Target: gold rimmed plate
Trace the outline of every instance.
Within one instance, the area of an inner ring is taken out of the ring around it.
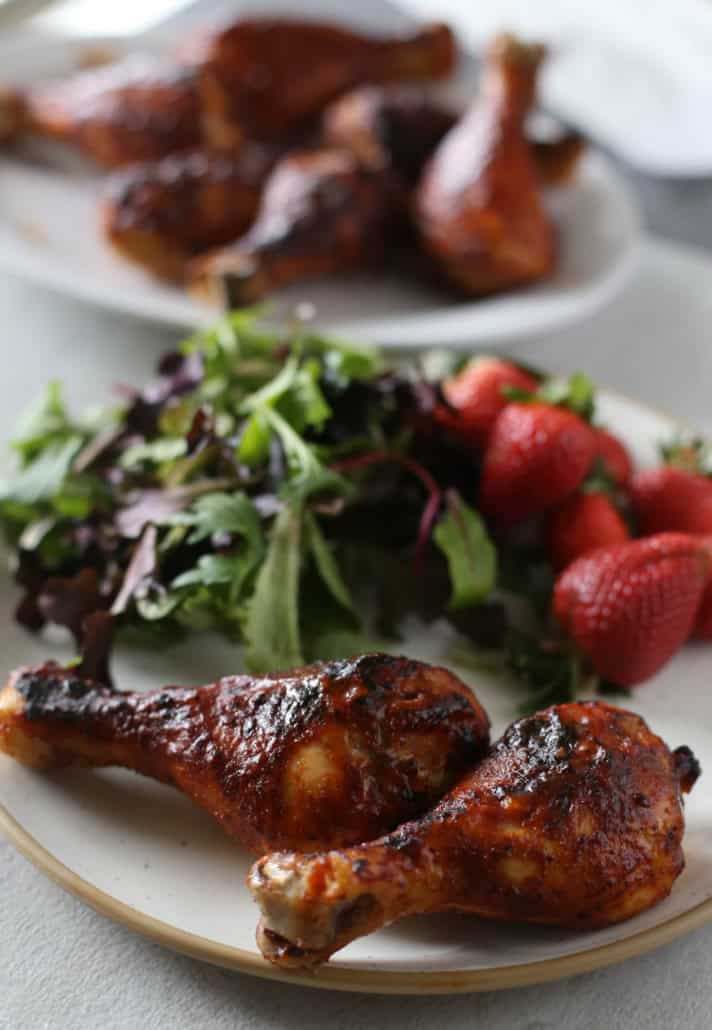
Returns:
[[[654,909],[625,924],[600,931],[582,933],[546,928],[495,924],[453,913],[407,920],[351,945],[314,975],[277,970],[262,960],[253,939],[257,913],[244,883],[251,858],[208,817],[175,791],[122,770],[68,770],[43,776],[0,756],[0,825],[17,847],[42,871],[97,910],[164,945],[203,960],[259,976],[333,989],[416,994],[486,990],[541,982],[588,971],[656,948],[712,918],[712,788],[704,774],[687,802],[686,868],[668,899]],[[622,702],[642,714],[670,746],[691,745],[705,769],[712,769],[712,695],[709,690],[710,648],[690,644],[654,679]],[[237,670],[240,655],[225,641],[197,638],[165,652],[120,649],[115,665],[118,684],[144,690],[165,683],[200,683]],[[444,622],[427,628],[409,623],[399,649],[415,657],[450,664],[475,690],[489,712],[496,734],[515,716],[520,697],[515,686],[481,673],[475,674],[451,662],[453,639]],[[669,419],[633,401],[604,391],[600,397],[600,416],[623,436],[640,462],[653,461],[656,441],[669,437],[675,426]],[[65,644],[30,637],[12,621],[14,590],[6,579],[0,589],[0,639],[6,667],[41,659],[49,653],[70,656]]]

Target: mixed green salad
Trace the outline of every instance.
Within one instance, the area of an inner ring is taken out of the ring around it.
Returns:
[[[54,622],[73,631],[88,672],[107,679],[110,644],[115,631],[166,644],[191,631],[218,630],[242,645],[245,665],[254,672],[288,668],[313,659],[346,655],[396,641],[405,615],[451,621],[467,651],[510,667],[531,689],[529,706],[573,696],[579,679],[576,660],[566,649],[547,643],[546,614],[554,575],[542,551],[523,534],[494,542],[472,502],[478,477],[476,457],[440,429],[432,413],[442,399],[439,384],[459,360],[446,354],[429,354],[416,363],[390,368],[377,351],[324,338],[297,323],[281,331],[265,329],[254,311],[233,313],[210,330],[198,333],[161,360],[155,381],[98,414],[80,416],[67,409],[59,383],[52,383],[24,421],[13,444],[19,468],[0,488],[0,521],[13,550],[14,574],[23,591],[16,618],[32,631]],[[564,402],[593,407],[591,385],[580,377],[546,386]],[[518,598],[516,618],[509,600]]]

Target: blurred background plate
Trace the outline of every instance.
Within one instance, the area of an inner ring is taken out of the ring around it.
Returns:
[[[532,288],[476,301],[461,301],[400,273],[396,264],[373,276],[356,275],[300,285],[273,297],[278,309],[306,300],[316,305],[318,324],[394,346],[486,343],[491,346],[579,321],[607,303],[623,286],[633,266],[640,233],[638,213],[626,186],[603,156],[593,152],[582,162],[574,184],[549,196],[560,230],[561,262],[555,277]],[[154,322],[183,327],[210,322],[216,310],[195,301],[176,288],[154,281],[115,255],[103,241],[98,230],[97,201],[101,179],[49,146],[38,146],[24,154],[0,157],[0,266],[66,294]],[[27,81],[29,77],[63,74],[78,65],[87,52],[108,51],[116,55],[140,45],[124,38],[51,37],[0,43],[0,64],[5,81]],[[394,9],[383,4],[382,29],[393,29]],[[160,31],[154,30],[140,46],[161,49]],[[472,66],[467,64],[457,91],[461,95],[472,81]],[[365,28],[378,28],[374,5],[369,5]]]

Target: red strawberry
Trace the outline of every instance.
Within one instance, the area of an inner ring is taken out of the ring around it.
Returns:
[[[596,438],[599,457],[605,465],[606,469],[617,485],[626,486],[630,481],[633,474],[633,466],[631,458],[625,446],[616,436],[604,429],[594,428]]]
[[[494,357],[479,357],[473,359],[456,375],[442,382],[442,393],[454,411],[442,410],[442,421],[464,441],[470,443],[479,449],[484,446],[497,416],[508,402],[504,389],[510,387],[532,393],[537,389],[538,384],[535,378],[511,363]]]
[[[712,581],[709,581],[703,596],[692,635],[694,638],[702,640],[712,640]]]
[[[709,573],[710,558],[702,542],[687,534],[666,533],[608,547],[579,558],[562,573],[555,586],[553,608],[557,620],[602,677],[623,686],[635,685],[650,677],[668,661],[690,635],[695,622]]]
[[[514,402],[507,405],[497,418],[490,436],[484,459],[480,489],[480,504],[483,512],[504,526],[512,525],[544,512],[560,503],[577,489],[587,474],[595,457],[595,437],[589,425],[570,411],[539,402],[523,403]]]
[[[649,534],[671,530],[696,534],[712,534],[712,478],[671,466],[662,467],[640,471],[633,478],[631,485],[632,509],[642,534]]]
[[[702,541],[711,562],[711,571],[697,616],[697,620],[693,630],[692,636],[697,639],[704,640],[712,640],[712,537],[708,537]]]
[[[582,492],[571,497],[551,515],[546,531],[546,545],[549,556],[556,569],[563,569],[577,558],[597,548],[625,542],[631,537],[626,523],[608,496],[599,492]]]

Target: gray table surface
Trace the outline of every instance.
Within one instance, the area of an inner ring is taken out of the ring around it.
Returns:
[[[704,1030],[712,1024],[712,927],[702,929],[650,955],[579,978],[509,992],[445,998],[384,998],[326,993],[259,981],[174,955],[95,914],[47,880],[0,838],[0,1029],[5,1030],[118,1030],[281,1027],[366,1028],[486,1027],[493,1030],[561,1028],[577,1030],[641,1027]],[[600,380],[678,414],[712,432],[712,354],[708,329],[712,321],[712,261],[669,248],[647,247],[639,271],[623,296],[583,326],[526,343],[526,355],[563,371],[583,366]],[[82,352],[101,334],[107,354],[107,377],[119,379],[123,355],[145,353],[146,369],[171,335],[131,320],[112,316],[3,276],[0,280],[0,310],[3,316],[4,376],[20,381],[21,362],[32,359],[42,380],[56,373],[75,380],[84,395],[102,387],[82,382]],[[651,227],[668,237],[712,248],[712,186],[708,183],[657,183],[635,179]],[[15,412],[0,411],[0,439],[6,438]]]

